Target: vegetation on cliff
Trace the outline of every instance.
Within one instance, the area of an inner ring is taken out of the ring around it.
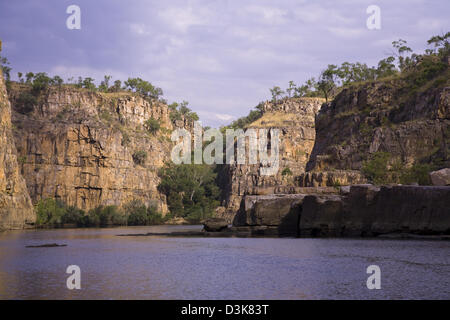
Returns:
[[[198,221],[212,216],[214,210],[219,204],[218,199],[220,190],[216,183],[217,174],[212,166],[204,164],[186,164],[176,165],[169,163],[160,170],[159,175],[161,178],[161,182],[158,187],[161,192],[167,196],[167,201],[171,215],[178,217],[183,217],[191,221]]]
[[[394,53],[390,56],[379,61],[377,66],[368,67],[366,63],[356,62],[357,63],[344,62],[340,66],[332,64],[328,65],[326,69],[321,72],[317,79],[315,78],[308,79],[303,85],[298,86],[292,81],[289,82],[287,89],[283,90],[277,85],[270,90],[273,102],[276,102],[283,98],[298,97],[321,97],[328,100],[333,97],[342,90],[342,88],[353,84],[379,80],[392,79],[392,77],[401,77],[405,79],[412,89],[416,89],[444,72],[448,69],[448,63],[446,60],[449,54],[450,47],[449,43],[450,37],[450,31],[442,35],[432,36],[427,43],[432,47],[426,50],[423,54],[414,53],[405,40],[400,39],[397,41],[392,42]],[[445,83],[448,76],[437,80],[439,84]]]

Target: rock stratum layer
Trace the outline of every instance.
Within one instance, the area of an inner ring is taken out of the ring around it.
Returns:
[[[354,185],[349,188],[343,187],[333,193],[326,193],[318,194],[318,188],[312,188],[308,194],[257,196],[245,196],[240,209],[233,221],[234,229],[242,231],[246,229],[265,235],[316,237],[370,237],[395,233],[421,235],[450,235],[450,187],[405,186],[377,187],[369,185]]]
[[[6,90],[2,72],[0,71],[0,230],[7,229],[21,229],[31,226],[35,221],[35,215],[25,182],[20,172],[17,160],[17,155],[12,132],[11,117],[11,109]]]
[[[227,165],[222,175],[226,178],[224,185],[226,192],[225,204],[229,212],[237,211],[243,195],[264,192],[286,193],[285,190],[296,186],[295,178],[304,172],[315,142],[315,118],[325,100],[320,98],[293,98],[281,100],[275,103],[265,102],[262,110],[263,114],[261,118],[249,125],[246,129],[260,129],[275,128],[280,130],[279,163],[279,171],[273,175],[260,175],[261,165],[239,164]],[[276,188],[281,185],[281,190]]]
[[[450,166],[450,88],[421,88],[416,92],[404,87],[398,79],[391,81],[377,82],[346,88],[330,103],[323,106],[316,119],[316,141],[307,166],[308,173],[300,177],[300,184],[307,186],[313,185],[318,186],[326,185],[331,181],[340,182],[344,184],[361,183],[361,179],[355,175],[361,169],[364,162],[373,154],[377,152],[389,152],[391,163],[398,161],[407,167],[419,163],[432,163],[441,168]],[[321,179],[325,173],[336,176],[336,179]],[[352,170],[352,174],[345,176],[341,170]]]
[[[160,181],[157,172],[170,157],[171,148],[170,133],[175,127],[187,127],[191,126],[183,119],[172,123],[168,106],[156,100],[149,101],[131,93],[99,93],[67,86],[53,86],[39,96],[38,102],[31,107],[24,108],[20,98],[30,90],[29,86],[13,83],[11,91],[11,99],[13,110],[14,135],[22,171],[31,197],[34,202],[44,198],[56,198],[68,204],[86,210],[102,205],[122,205],[131,200],[140,200],[149,205],[156,205],[162,213],[167,213],[166,197],[158,192],[157,187]],[[157,119],[162,127],[155,133],[150,133],[145,123],[150,118]]]

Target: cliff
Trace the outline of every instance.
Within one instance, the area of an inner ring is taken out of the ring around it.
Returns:
[[[132,200],[140,200],[149,205],[156,205],[162,213],[167,213],[166,197],[157,191],[159,181],[157,171],[170,157],[171,148],[170,133],[176,127],[190,127],[186,120],[177,120],[174,125],[170,118],[170,110],[166,104],[155,100],[148,100],[130,92],[108,93],[100,93],[65,85],[61,86],[51,86],[34,99],[30,87],[24,84],[13,83],[11,90],[12,118],[14,129],[14,136],[18,151],[21,169],[33,202],[43,198],[56,198],[68,204],[86,210],[102,205],[121,205]],[[154,132],[149,129],[147,121],[152,118],[159,122],[160,128]]]
[[[288,193],[295,185],[295,178],[304,172],[314,145],[315,137],[315,117],[319,111],[324,100],[319,98],[292,98],[281,100],[275,103],[271,102],[265,102],[262,110],[263,116],[249,125],[245,129],[276,128],[280,130],[279,169],[276,175],[260,175],[260,169],[259,165],[240,164],[226,165],[222,173],[225,181],[224,186],[226,193],[225,204],[229,212],[237,211],[243,195],[249,194],[268,193]]]
[[[17,160],[17,155],[12,132],[11,117],[11,107],[8,98],[2,72],[0,71],[0,230],[5,229],[21,229],[31,226],[35,221],[35,215],[31,201],[23,177],[21,176]]]
[[[393,79],[351,86],[342,90],[330,104],[324,104],[316,119],[316,141],[307,168],[308,172],[300,177],[299,184],[305,186],[323,186],[335,183],[344,184],[360,183],[365,181],[357,173],[372,155],[378,152],[383,152],[389,155],[389,166],[411,167],[416,164],[425,163],[437,168],[450,167],[450,103],[450,88],[442,85],[427,85],[414,89],[405,84],[403,79]]]

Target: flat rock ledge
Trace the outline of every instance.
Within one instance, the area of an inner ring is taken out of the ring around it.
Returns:
[[[163,233],[131,234],[123,236],[218,237],[358,237],[394,239],[413,239],[450,240],[450,186],[376,186],[364,184],[341,188],[334,193],[273,195],[245,196],[241,203],[240,209],[235,216],[231,227],[225,227],[226,223],[225,219],[214,219],[205,223],[204,231]]]

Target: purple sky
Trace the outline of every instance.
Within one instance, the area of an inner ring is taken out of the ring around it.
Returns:
[[[450,31],[450,1],[446,0],[345,0],[341,1],[271,0],[220,0],[181,1],[107,0],[30,0],[12,1],[0,0],[0,38],[3,42],[3,54],[10,60],[14,77],[18,71],[46,72],[52,75],[59,75],[66,79],[72,76],[92,77],[99,82],[106,73],[125,81],[129,76],[146,79],[164,90],[164,96],[169,102],[187,100],[191,108],[198,113],[204,125],[219,126],[245,114],[260,102],[270,98],[269,88],[278,85],[284,88],[290,79],[299,84],[318,73],[329,64],[360,61],[373,65],[391,51],[391,41],[404,38],[416,52],[426,49],[426,41],[433,35]],[[71,3],[81,7],[81,30],[66,29],[66,9]],[[368,30],[366,8],[370,5],[378,5],[381,9],[381,30]]]

